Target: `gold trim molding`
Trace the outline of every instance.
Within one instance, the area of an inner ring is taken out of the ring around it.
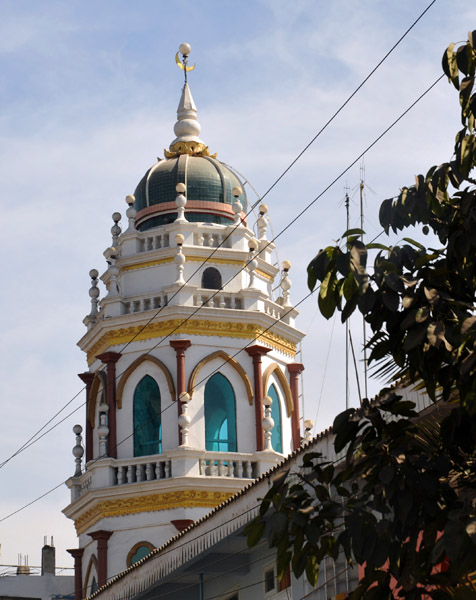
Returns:
[[[75,520],[75,525],[78,536],[83,533],[101,519],[109,517],[117,517],[140,513],[166,510],[180,507],[187,508],[199,507],[214,508],[230,498],[236,492],[225,492],[201,490],[181,490],[165,493],[103,501],[85,512]]]
[[[227,337],[246,339],[258,339],[262,342],[266,343],[274,349],[286,353],[294,358],[296,354],[296,344],[285,338],[268,330],[265,333],[265,328],[257,324],[231,321],[216,321],[201,319],[192,319],[185,322],[181,319],[174,319],[147,324],[146,328],[141,325],[122,328],[105,332],[101,338],[87,353],[88,365],[92,364],[97,356],[113,346],[127,344],[133,337],[135,342],[156,338],[179,332],[188,335],[195,335]]]
[[[219,350],[203,358],[194,368],[188,382],[188,392],[191,398],[192,398],[197,376],[202,367],[216,359],[221,359],[224,361],[224,365],[228,364],[237,372],[245,387],[250,407],[253,405],[253,389],[249,378],[242,366],[231,356],[222,350]]]
[[[124,271],[128,271],[152,267],[172,262],[174,261],[174,256],[165,258],[137,263],[123,266],[120,270]],[[236,259],[218,258],[214,257],[207,262],[213,264],[234,265],[242,267],[246,264],[246,261]],[[193,255],[189,255],[185,253],[186,261],[193,262],[203,262],[207,259],[204,257]],[[272,276],[257,268],[256,273],[268,280],[273,280]]]
[[[156,266],[167,263],[173,262],[174,257],[168,257],[166,258],[149,261],[123,266],[121,270],[123,271],[127,271],[145,268]]]
[[[290,386],[288,381],[280,366],[276,363],[271,363],[264,372],[262,377],[263,381],[263,395],[267,395],[267,392],[270,385],[270,378],[273,373],[281,386],[285,401],[287,412],[287,416],[290,417],[294,409],[294,405]]]

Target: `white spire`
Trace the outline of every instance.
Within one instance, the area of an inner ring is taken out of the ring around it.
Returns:
[[[184,71],[185,81],[177,110],[177,121],[174,126],[175,135],[177,136],[171,144],[168,150],[164,150],[165,158],[173,158],[182,154],[188,154],[194,156],[210,156],[208,148],[199,136],[201,129],[200,125],[197,119],[197,110],[189,87],[187,81],[187,73],[195,68],[195,65],[188,67],[188,56],[191,51],[190,44],[182,43],[176,55],[176,64]],[[178,53],[182,54],[183,59],[181,61]],[[212,155],[214,159],[217,155]]]
[[[177,110],[177,121],[174,126],[174,131],[177,138],[172,142],[171,146],[183,142],[193,142],[197,144],[204,144],[202,140],[198,137],[201,131],[201,127],[197,119],[197,110],[189,87],[187,83],[185,83]]]

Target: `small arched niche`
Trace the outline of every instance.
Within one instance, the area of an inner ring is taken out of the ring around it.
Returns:
[[[222,285],[222,279],[220,271],[214,267],[208,267],[203,271],[201,283],[201,287],[205,289],[212,289],[216,290],[221,289]]]

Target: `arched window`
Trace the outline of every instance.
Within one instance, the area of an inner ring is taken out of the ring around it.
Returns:
[[[150,553],[154,548],[152,544],[146,541],[142,541],[134,545],[129,552],[126,560],[127,568],[139,561]]]
[[[90,594],[91,594],[95,593],[98,589],[98,585],[95,577],[93,576],[90,589]]]
[[[205,426],[206,450],[212,451],[233,452],[237,452],[236,419],[236,410],[235,395],[232,386],[226,377],[219,373],[215,373],[208,381],[205,387]]]
[[[222,285],[222,280],[220,272],[216,268],[212,267],[207,267],[204,271],[202,275],[202,283],[201,287],[207,289],[221,289]]]
[[[161,453],[162,449],[161,430],[161,401],[159,388],[155,380],[147,374],[141,380],[135,389],[133,403],[134,441],[134,456],[143,456]]]
[[[276,388],[273,383],[268,389],[267,395],[272,399],[271,412],[271,416],[274,421],[274,426],[271,432],[271,441],[273,449],[277,452],[282,453],[282,427],[281,410],[279,397]]]

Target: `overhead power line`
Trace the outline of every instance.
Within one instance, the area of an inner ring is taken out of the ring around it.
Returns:
[[[247,217],[251,214],[252,210],[259,204],[284,177],[325,130],[393,52],[408,34],[423,17],[437,0],[432,1],[377,64],[366,77],[325,124],[304,148],[273,183],[259,200],[252,205],[251,210],[247,212]],[[21,446],[11,455],[0,464],[0,469],[14,458],[32,445],[31,444],[45,436],[36,437],[84,391],[86,386],[83,386],[76,394]],[[172,300],[180,291],[213,256],[216,252],[227,240],[239,224],[237,224],[228,234],[223,240],[200,265],[171,297]],[[139,331],[135,333],[127,343],[122,347],[121,352],[130,345],[137,336],[154,321],[164,308],[162,306],[143,326]],[[63,422],[84,404],[83,402],[80,407],[58,422],[58,425]],[[321,195],[325,193],[335,182],[323,191]],[[47,433],[53,430],[57,426],[55,425],[46,432]],[[304,210],[302,214],[306,211],[310,206]],[[356,162],[361,159],[362,154]],[[350,169],[355,163],[349,166]],[[102,367],[99,371],[105,370]],[[274,239],[278,239],[279,234]],[[285,229],[280,233],[284,233]]]
[[[434,88],[437,83],[443,79],[444,75],[442,75],[432,84],[397,118],[355,159],[329,184],[325,187],[323,191],[310,202],[306,206],[304,209],[299,212],[297,216],[292,219],[268,244],[273,243],[313,206],[318,200],[358,162],[364,154],[365,154],[373,147],[420,101]],[[16,514],[50,493],[63,484],[59,484],[39,497],[17,510],[3,518],[0,521],[1,522]],[[312,294],[309,294],[294,306],[297,306]],[[48,432],[63,422],[64,419],[53,426]],[[153,348],[156,348],[167,336],[157,343]],[[184,320],[185,323],[191,316]],[[280,321],[278,320],[269,327]],[[36,440],[30,443],[31,446]],[[219,293],[220,289],[215,292]],[[246,264],[243,268],[246,268]]]

